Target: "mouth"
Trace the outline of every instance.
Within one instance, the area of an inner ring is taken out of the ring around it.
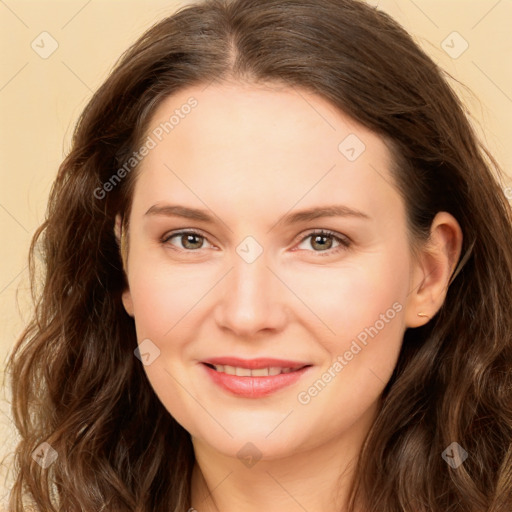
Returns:
[[[266,358],[247,360],[235,358],[216,358],[205,361],[201,364],[213,382],[230,394],[248,398],[257,398],[267,396],[298,381],[313,365],[294,361]]]
[[[285,374],[297,371],[310,365],[305,365],[293,367],[284,367],[272,366],[260,368],[254,368],[254,369],[243,367],[227,365],[215,365],[208,363],[203,363],[207,366],[215,371],[229,375],[235,375],[241,377],[261,377],[276,376],[281,374]]]

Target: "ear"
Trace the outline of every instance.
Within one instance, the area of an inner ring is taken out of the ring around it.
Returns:
[[[115,237],[118,245],[120,248],[120,241],[122,225],[122,219],[121,214],[118,213],[115,218],[114,231]]]
[[[134,317],[134,311],[132,298],[131,293],[129,289],[129,287],[127,287],[122,293],[122,299],[123,305],[126,311],[129,316]]]
[[[125,273],[127,279],[127,267],[125,257],[122,250],[121,243],[122,222],[122,218],[120,214],[117,214],[115,219],[114,232],[115,236],[119,249],[121,259],[123,264],[123,268]],[[122,299],[123,305],[126,311],[130,316],[134,317],[133,303],[129,286],[123,291],[122,295]]]
[[[444,303],[451,277],[455,269],[461,253],[463,235],[460,226],[455,218],[447,212],[438,212],[433,221],[431,227],[429,240],[421,250],[415,261],[411,272],[410,291],[406,307],[405,320],[407,327],[417,327],[425,324],[437,313]],[[418,316],[418,312],[428,316]]]

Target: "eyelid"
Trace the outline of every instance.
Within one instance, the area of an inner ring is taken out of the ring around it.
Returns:
[[[332,249],[328,249],[324,251],[307,251],[321,255],[331,255],[343,249],[348,250],[352,243],[351,239],[345,235],[326,229],[318,228],[311,230],[305,234],[301,234],[294,242],[294,246],[303,242],[308,238],[315,235],[332,237],[339,242],[339,246]],[[209,241],[209,237],[210,236],[195,228],[185,228],[168,232],[161,237],[160,241],[165,244],[172,238],[179,235],[194,234],[202,238],[211,245],[215,245]],[[200,249],[192,250],[188,250],[176,248],[178,251],[187,252],[199,252]]]
[[[160,239],[161,242],[165,244],[172,238],[179,235],[194,234],[200,237],[205,239],[205,241],[211,245],[215,245],[209,241],[209,236],[200,230],[193,228],[185,228],[177,230],[168,232],[163,235]],[[182,249],[176,248],[179,250],[186,252],[198,252],[198,250],[193,251],[191,250],[186,251]]]
[[[306,234],[301,236],[296,244],[300,244],[310,237],[315,236],[323,236],[330,237],[338,241],[339,245],[335,248],[329,249],[322,251],[316,251],[312,250],[308,251],[320,256],[327,256],[336,254],[341,251],[350,249],[353,243],[351,239],[345,235],[336,232],[328,229],[314,229]]]

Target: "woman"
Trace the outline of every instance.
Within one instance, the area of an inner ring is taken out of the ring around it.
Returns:
[[[21,511],[23,493],[37,510],[173,511],[286,510],[373,512],[510,511],[512,504],[512,212],[494,174],[501,170],[476,139],[460,103],[437,67],[390,17],[356,0],[199,2],[158,23],[128,50],[83,113],[51,193],[47,218],[34,237],[31,251],[41,242],[46,272],[36,314],[12,355],[13,412],[22,440],[16,451],[19,471],[11,499],[11,510]]]

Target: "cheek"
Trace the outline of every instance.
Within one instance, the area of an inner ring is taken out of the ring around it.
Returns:
[[[165,293],[166,288],[162,282],[155,282],[147,276],[144,280],[134,279],[130,282],[130,288],[133,304],[135,321],[137,328],[138,339],[147,337],[152,338],[160,337],[165,332],[171,328],[174,322],[171,314],[178,300],[171,294]]]
[[[392,279],[393,274],[389,273],[386,278],[377,273],[370,272],[362,276],[355,267],[349,277],[344,277],[339,287],[331,285],[321,300],[322,294],[311,295],[309,299],[318,306],[316,313],[336,334],[329,333],[321,324],[316,332],[328,333],[316,338],[324,350],[323,364],[301,387],[296,397],[303,418],[320,418],[327,426],[322,426],[333,435],[357,422],[373,408],[394,371],[401,348],[404,330],[404,287]],[[327,296],[334,300],[329,302]]]
[[[321,321],[326,334],[327,346],[330,352],[343,348],[343,343],[355,337],[360,333],[364,333],[366,328],[375,324],[382,330],[381,315],[386,316],[386,331],[391,323],[400,325],[394,331],[400,333],[401,321],[394,320],[401,317],[400,312],[404,307],[405,298],[408,292],[409,275],[407,261],[394,255],[376,252],[372,254],[339,268],[319,269],[301,273],[295,276],[295,281],[290,274],[286,279],[296,283],[295,292],[304,302],[313,315],[308,314],[308,318],[316,317],[316,321]]]
[[[167,334],[190,312],[197,306],[214,283],[212,273],[198,268],[193,269],[161,264],[145,264],[138,265],[134,262],[129,281],[130,289],[138,335],[147,337],[154,336],[160,339]]]
[[[197,326],[194,322],[194,315],[200,311],[200,300],[212,286],[204,272],[197,272],[160,262],[151,264],[141,259],[139,266],[134,257],[129,281],[134,310],[136,330],[139,343],[148,338],[161,350],[152,363],[144,366],[144,370],[153,389],[160,401],[178,422],[193,434],[197,434],[192,417],[200,412],[194,410],[194,403],[190,403],[190,392],[195,395],[194,384],[189,378],[190,365],[182,363],[188,360],[187,353],[190,337]]]
[[[317,332],[325,355],[322,366],[311,382],[305,383],[302,396],[298,397],[301,404],[315,402],[307,410],[327,410],[334,403],[338,404],[353,421],[378,398],[392,374],[400,352],[405,326],[404,320],[405,304],[409,283],[408,262],[404,245],[398,244],[392,248],[374,252],[346,267],[314,276],[301,277],[302,293],[312,308],[317,319],[321,319]],[[333,416],[333,424],[339,421]]]

